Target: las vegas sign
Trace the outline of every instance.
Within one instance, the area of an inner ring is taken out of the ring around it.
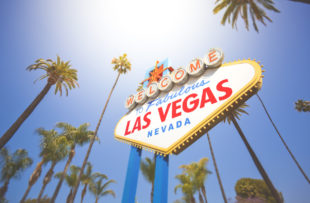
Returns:
[[[115,139],[128,143],[136,147],[150,150],[164,155],[173,153],[178,154],[189,146],[219,122],[232,111],[237,108],[260,89],[262,84],[262,71],[260,66],[255,60],[241,60],[222,64],[223,58],[223,52],[219,49],[210,49],[205,57],[192,60],[186,67],[182,67],[175,69],[168,67],[159,69],[157,66],[151,74],[147,87],[128,97],[125,103],[128,113],[120,119],[115,128]],[[170,73],[159,77],[165,70],[169,70]]]

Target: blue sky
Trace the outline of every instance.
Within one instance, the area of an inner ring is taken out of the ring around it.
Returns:
[[[294,102],[298,99],[309,99],[309,50],[310,44],[309,5],[280,0],[275,5],[282,13],[268,13],[272,20],[266,27],[259,25],[260,33],[245,30],[243,22],[238,22],[238,31],[220,24],[221,14],[213,15],[214,1],[195,0],[147,1],[138,0],[128,1],[123,0],[105,1],[94,0],[86,1],[61,0],[45,1],[27,0],[29,1],[0,1],[0,56],[1,60],[0,77],[1,111],[0,134],[3,134],[42,89],[46,81],[34,82],[43,72],[27,72],[25,68],[39,58],[49,58],[56,59],[57,54],[64,60],[70,60],[73,67],[78,70],[80,88],[71,91],[68,97],[55,95],[50,91],[28,119],[24,123],[7,145],[12,152],[21,147],[27,149],[34,162],[18,179],[11,182],[6,197],[11,202],[18,202],[26,189],[29,178],[39,160],[39,136],[34,133],[35,129],[41,127],[52,129],[57,122],[64,121],[77,126],[88,121],[94,130],[105,101],[116,77],[116,73],[112,70],[111,59],[127,52],[133,70],[121,78],[113,94],[99,131],[101,142],[95,144],[89,160],[94,164],[94,171],[103,172],[118,183],[110,186],[118,196],[114,199],[110,197],[103,197],[100,202],[120,202],[123,188],[129,154],[129,146],[116,141],[113,134],[116,123],[126,112],[124,102],[127,96],[135,92],[138,83],[144,79],[145,71],[157,61],[169,58],[173,67],[188,64],[192,58],[203,56],[211,47],[220,47],[225,55],[224,62],[247,58],[256,59],[261,62],[266,70],[262,88],[259,92],[284,138],[308,175],[310,175],[309,121],[310,113],[298,113],[294,108]],[[306,203],[310,200],[309,184],[305,181],[277,136],[255,95],[247,102],[250,106],[248,110],[249,116],[243,115],[239,123],[244,132],[277,189],[281,191],[287,203]],[[210,131],[212,141],[226,194],[230,199],[235,197],[234,186],[237,180],[243,177],[261,178],[235,128],[226,124],[219,124]],[[170,157],[168,203],[181,198],[181,191],[174,195],[174,188],[178,183],[174,177],[182,171],[177,166],[197,161],[203,157],[209,157],[208,169],[213,172],[206,181],[207,194],[209,202],[223,202],[216,177],[206,137],[204,136],[179,155]],[[151,187],[140,173],[136,197],[139,202],[149,202]],[[43,177],[50,165],[44,167],[42,176],[32,189],[28,197],[37,197],[42,184]],[[81,166],[87,147],[86,145],[77,149],[73,164]],[[70,189],[64,184],[56,202],[64,202]],[[54,178],[46,189],[46,195],[51,196],[58,182]],[[94,202],[94,198],[89,192],[85,198],[85,202]],[[65,160],[57,165],[55,172],[63,170]],[[143,157],[154,155],[148,152],[143,152]],[[76,201],[81,200],[79,191]]]

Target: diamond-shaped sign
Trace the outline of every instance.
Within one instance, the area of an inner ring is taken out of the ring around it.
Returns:
[[[142,148],[148,148],[159,153],[168,154],[173,153],[178,154],[223,119],[223,117],[236,108],[259,90],[262,84],[262,73],[260,65],[254,61],[250,60],[244,60],[225,64],[217,68],[207,68],[203,73],[196,77],[189,77],[186,83],[178,84],[174,84],[173,88],[167,92],[162,91],[154,100],[149,98],[146,102],[135,107],[120,119],[115,129],[115,138]]]

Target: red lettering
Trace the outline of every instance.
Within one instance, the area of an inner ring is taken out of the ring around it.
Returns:
[[[181,69],[182,70],[178,70],[175,75],[175,79],[178,80],[179,80],[184,76],[185,72],[185,71]],[[178,77],[179,73],[181,73],[180,77],[179,75]]]
[[[168,80],[168,78],[164,78],[161,82],[161,85],[163,88],[167,86],[168,84],[169,83],[164,81]],[[164,84],[164,82],[165,82],[165,83]]]
[[[200,62],[197,58],[196,62],[196,66],[194,66],[191,62],[190,67],[190,72],[196,71],[199,67],[199,70],[201,68],[200,63]]]
[[[164,113],[162,107],[158,108],[159,115],[162,122],[164,122],[165,121],[169,110],[171,105],[171,103],[169,103],[165,112]]]
[[[155,92],[152,88],[152,85],[150,85],[149,88],[149,95],[151,95]]]
[[[127,106],[128,106],[132,104],[134,100],[134,96],[130,96],[127,100],[127,102],[126,100]]]
[[[218,83],[216,87],[218,91],[225,92],[225,95],[220,97],[219,96],[219,100],[224,100],[231,96],[232,94],[232,89],[229,87],[225,87],[221,86],[224,85],[222,84],[228,82],[228,79],[225,79]]]
[[[198,107],[199,103],[199,99],[195,99],[195,100],[189,102],[190,105],[194,105],[190,108],[188,106],[188,101],[190,98],[194,98],[198,96],[198,95],[194,93],[195,94],[191,94],[186,97],[183,102],[183,108],[184,112],[189,113],[193,111]]]
[[[208,55],[209,59],[210,64],[211,63],[217,60],[218,59],[216,55],[215,56],[216,51],[214,49],[211,53],[210,51]]]
[[[140,131],[141,129],[141,120],[140,116],[138,117],[137,118],[135,122],[134,127],[132,131],[133,134],[135,131],[136,130]]]
[[[130,123],[130,121],[128,121],[126,127],[125,133],[124,136],[126,136],[132,133],[129,131],[128,130]]]
[[[141,90],[141,91],[137,93],[137,100],[140,101],[144,98],[143,97],[144,90]]]
[[[201,101],[200,108],[203,108],[204,107],[206,103],[211,102],[211,104],[216,103],[217,101],[214,95],[209,87],[208,87],[204,89],[202,95]],[[208,96],[206,99],[206,95]]]
[[[149,114],[150,116],[151,112],[149,112],[145,114],[143,118],[143,119],[146,123],[143,127],[142,125],[142,129],[144,129],[148,127],[149,127],[149,126],[151,122],[151,121],[148,117]]]
[[[181,116],[181,112],[177,112],[177,110],[181,108],[181,105],[176,105],[180,102],[181,102],[182,99],[179,99],[173,102],[172,103],[172,118],[174,118],[180,116]]]

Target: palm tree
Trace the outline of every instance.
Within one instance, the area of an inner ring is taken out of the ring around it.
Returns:
[[[151,203],[153,203],[154,187],[155,169],[155,154],[153,160],[149,159],[151,158],[146,157],[144,161],[143,159],[140,165],[140,168],[143,175],[147,181],[151,183],[152,187],[151,188]]]
[[[250,107],[245,103],[241,104],[238,108],[234,109],[231,113],[234,117],[234,118],[238,118],[236,119],[240,120],[240,116],[243,114],[249,115],[248,114],[248,112],[244,110],[245,108]],[[227,122],[229,124],[231,124],[232,120],[230,117],[231,116],[228,116],[224,117],[223,121],[224,123]]]
[[[258,96],[258,92],[256,95],[262,105],[264,109],[264,110],[273,126],[282,142],[286,149],[289,153],[291,157],[294,161],[297,166],[304,177],[309,184],[310,184],[310,181],[308,177],[304,171],[295,157],[288,146],[284,139],[281,135],[278,129],[272,119],[263,101],[259,95]],[[303,103],[308,101],[297,100],[299,101],[295,103],[296,105],[295,109],[296,108],[298,111],[302,111],[298,108],[303,105],[298,104],[301,103],[299,102]],[[308,102],[307,106],[308,107],[310,112],[310,102]],[[304,107],[302,107],[300,108],[304,110]]]
[[[265,21],[264,20],[266,19],[271,22],[273,21],[267,16],[267,15],[264,9],[270,10],[276,12],[281,12],[276,8],[274,6],[274,2],[271,0],[256,0],[258,1],[250,0],[216,0],[217,6],[213,9],[213,13],[216,14],[223,9],[228,8],[226,9],[221,21],[221,24],[225,25],[226,21],[228,21],[228,23],[231,23],[233,28],[237,28],[236,23],[239,16],[240,15],[245,23],[245,26],[248,31],[249,29],[248,11],[250,13],[253,25],[255,31],[259,32],[256,22],[256,20],[260,22],[265,25],[266,25]],[[259,7],[262,6],[263,8]]]
[[[212,144],[210,138],[209,134],[207,131],[207,135],[209,146],[211,153],[212,158],[214,165],[217,177],[220,187],[224,202],[225,203],[227,203],[227,199],[225,194],[224,189],[219,173],[215,157],[213,150]]]
[[[297,100],[299,101],[295,102],[295,109],[300,112],[310,112],[310,101],[301,100]]]
[[[84,185],[84,187],[82,191],[81,198],[81,203],[83,203],[83,201],[85,194],[86,194],[88,185],[92,182],[93,182],[92,166],[90,162],[87,162],[87,164],[86,173],[84,173],[81,180],[83,185]]]
[[[40,69],[47,72],[38,79],[41,80],[48,77],[47,83],[43,89],[40,93],[27,108],[3,135],[0,139],[0,149],[12,138],[14,134],[22,124],[29,116],[34,110],[48,92],[53,85],[56,85],[55,91],[55,95],[59,91],[61,96],[63,86],[68,96],[68,87],[70,90],[78,86],[77,79],[77,70],[71,68],[69,61],[65,62],[61,60],[59,56],[57,56],[57,60],[56,62],[50,59],[45,60],[43,59],[39,59],[35,61],[35,64],[31,65],[26,69],[30,71]]]
[[[78,174],[80,170],[80,168],[74,165],[71,165],[70,168],[70,174],[66,174],[65,177],[66,182],[69,187],[70,187],[70,193],[68,194],[66,202],[68,203],[72,197],[72,192],[77,180]],[[55,174],[55,177],[59,179],[63,176],[63,172],[59,172]]]
[[[42,136],[40,146],[41,150],[40,154],[41,160],[37,165],[28,182],[28,186],[21,200],[21,203],[24,203],[32,187],[36,182],[40,176],[42,171],[42,166],[47,163],[54,159],[54,155],[56,147],[57,148],[56,144],[54,140],[59,136],[57,131],[53,130],[55,129],[50,130],[46,130],[42,128],[38,128],[35,132]]]
[[[184,196],[181,198],[187,202],[191,203],[195,203],[196,201],[194,197],[194,195],[196,191],[194,186],[191,180],[189,175],[184,173],[181,174],[177,175],[174,177],[180,181],[180,184],[176,185],[174,191],[176,193],[178,189],[182,189],[181,190]]]
[[[91,140],[85,157],[82,165],[80,175],[78,178],[78,180],[73,192],[73,198],[71,203],[73,203],[75,197],[80,183],[81,177],[82,175],[90,154],[92,147],[97,136],[98,131],[104,114],[112,94],[114,90],[119,78],[121,74],[125,74],[129,71],[131,70],[131,64],[127,58],[127,54],[123,54],[123,56],[121,56],[118,58],[113,58],[112,60],[112,64],[114,64],[113,70],[117,71],[118,73],[117,77],[113,86],[110,92],[107,100],[101,114],[95,130],[94,135]]]
[[[242,104],[240,107],[231,112],[228,116],[224,118],[224,122],[227,121],[230,125],[231,121],[234,125],[240,136],[247,148],[251,156],[251,157],[255,164],[262,177],[270,190],[275,199],[277,203],[282,203],[282,200],[271,181],[263,167],[259,160],[254,151],[248,142],[244,134],[236,120],[236,118],[239,119],[239,117],[241,114],[242,113],[248,114],[243,108],[247,107],[247,105],[246,104]]]
[[[4,199],[5,194],[7,191],[9,183],[12,178],[18,178],[22,172],[32,164],[32,159],[28,157],[28,152],[24,149],[20,149],[16,150],[13,154],[10,154],[8,150],[5,148],[0,149],[1,171],[0,181],[5,183],[4,184],[0,189],[0,200],[1,202],[2,198]]]
[[[94,183],[96,178],[101,177],[105,179],[109,179],[108,178],[105,174],[97,173],[99,172],[93,173],[92,172],[92,166],[90,162],[87,162],[86,174],[85,172],[83,175],[81,181],[84,186],[83,191],[82,189],[81,199],[81,203],[83,203],[83,200],[85,195],[87,191],[87,188],[89,188],[89,185]]]
[[[256,203],[275,203],[276,201],[272,195],[272,194],[264,181],[264,180],[259,179],[245,178],[241,178],[236,182],[235,186],[236,198],[238,203],[244,203],[248,202],[249,203],[251,202]],[[279,193],[282,201],[284,201],[281,191]]]
[[[99,177],[99,180],[95,182],[92,182],[89,186],[89,191],[93,194],[94,194],[96,199],[95,202],[98,203],[99,198],[106,195],[110,194],[111,195],[115,198],[116,196],[114,191],[112,190],[107,190],[107,188],[111,183],[115,183],[115,180],[112,179],[107,181],[107,182],[103,184],[102,181],[105,179],[107,179],[107,177]]]
[[[59,136],[58,133],[54,133],[53,136],[49,137],[50,141],[50,153],[49,160],[51,163],[50,169],[48,171],[45,176],[43,180],[43,185],[38,196],[37,201],[39,203],[40,203],[42,195],[43,195],[45,188],[50,181],[54,173],[54,168],[58,162],[59,162],[65,158],[68,154],[68,150],[67,146],[68,142],[65,136]],[[44,131],[44,129],[40,129],[43,131]]]
[[[68,123],[61,122],[56,124],[57,127],[63,130],[62,135],[66,137],[69,148],[69,156],[64,168],[62,177],[60,177],[60,179],[57,185],[53,195],[51,199],[51,202],[55,202],[56,199],[66,174],[69,166],[75,154],[75,149],[76,145],[80,145],[81,146],[86,143],[90,140],[94,133],[93,132],[88,130],[89,124],[85,123],[81,125],[77,128],[73,126]]]
[[[207,175],[211,173],[209,170],[207,170],[205,166],[208,161],[208,159],[206,158],[202,158],[198,163],[194,162],[188,165],[181,165],[180,168],[182,168],[184,173],[189,175],[191,181],[195,190],[198,191],[199,197],[200,202],[205,202],[207,203],[207,199],[205,186],[204,183],[207,177]]]

